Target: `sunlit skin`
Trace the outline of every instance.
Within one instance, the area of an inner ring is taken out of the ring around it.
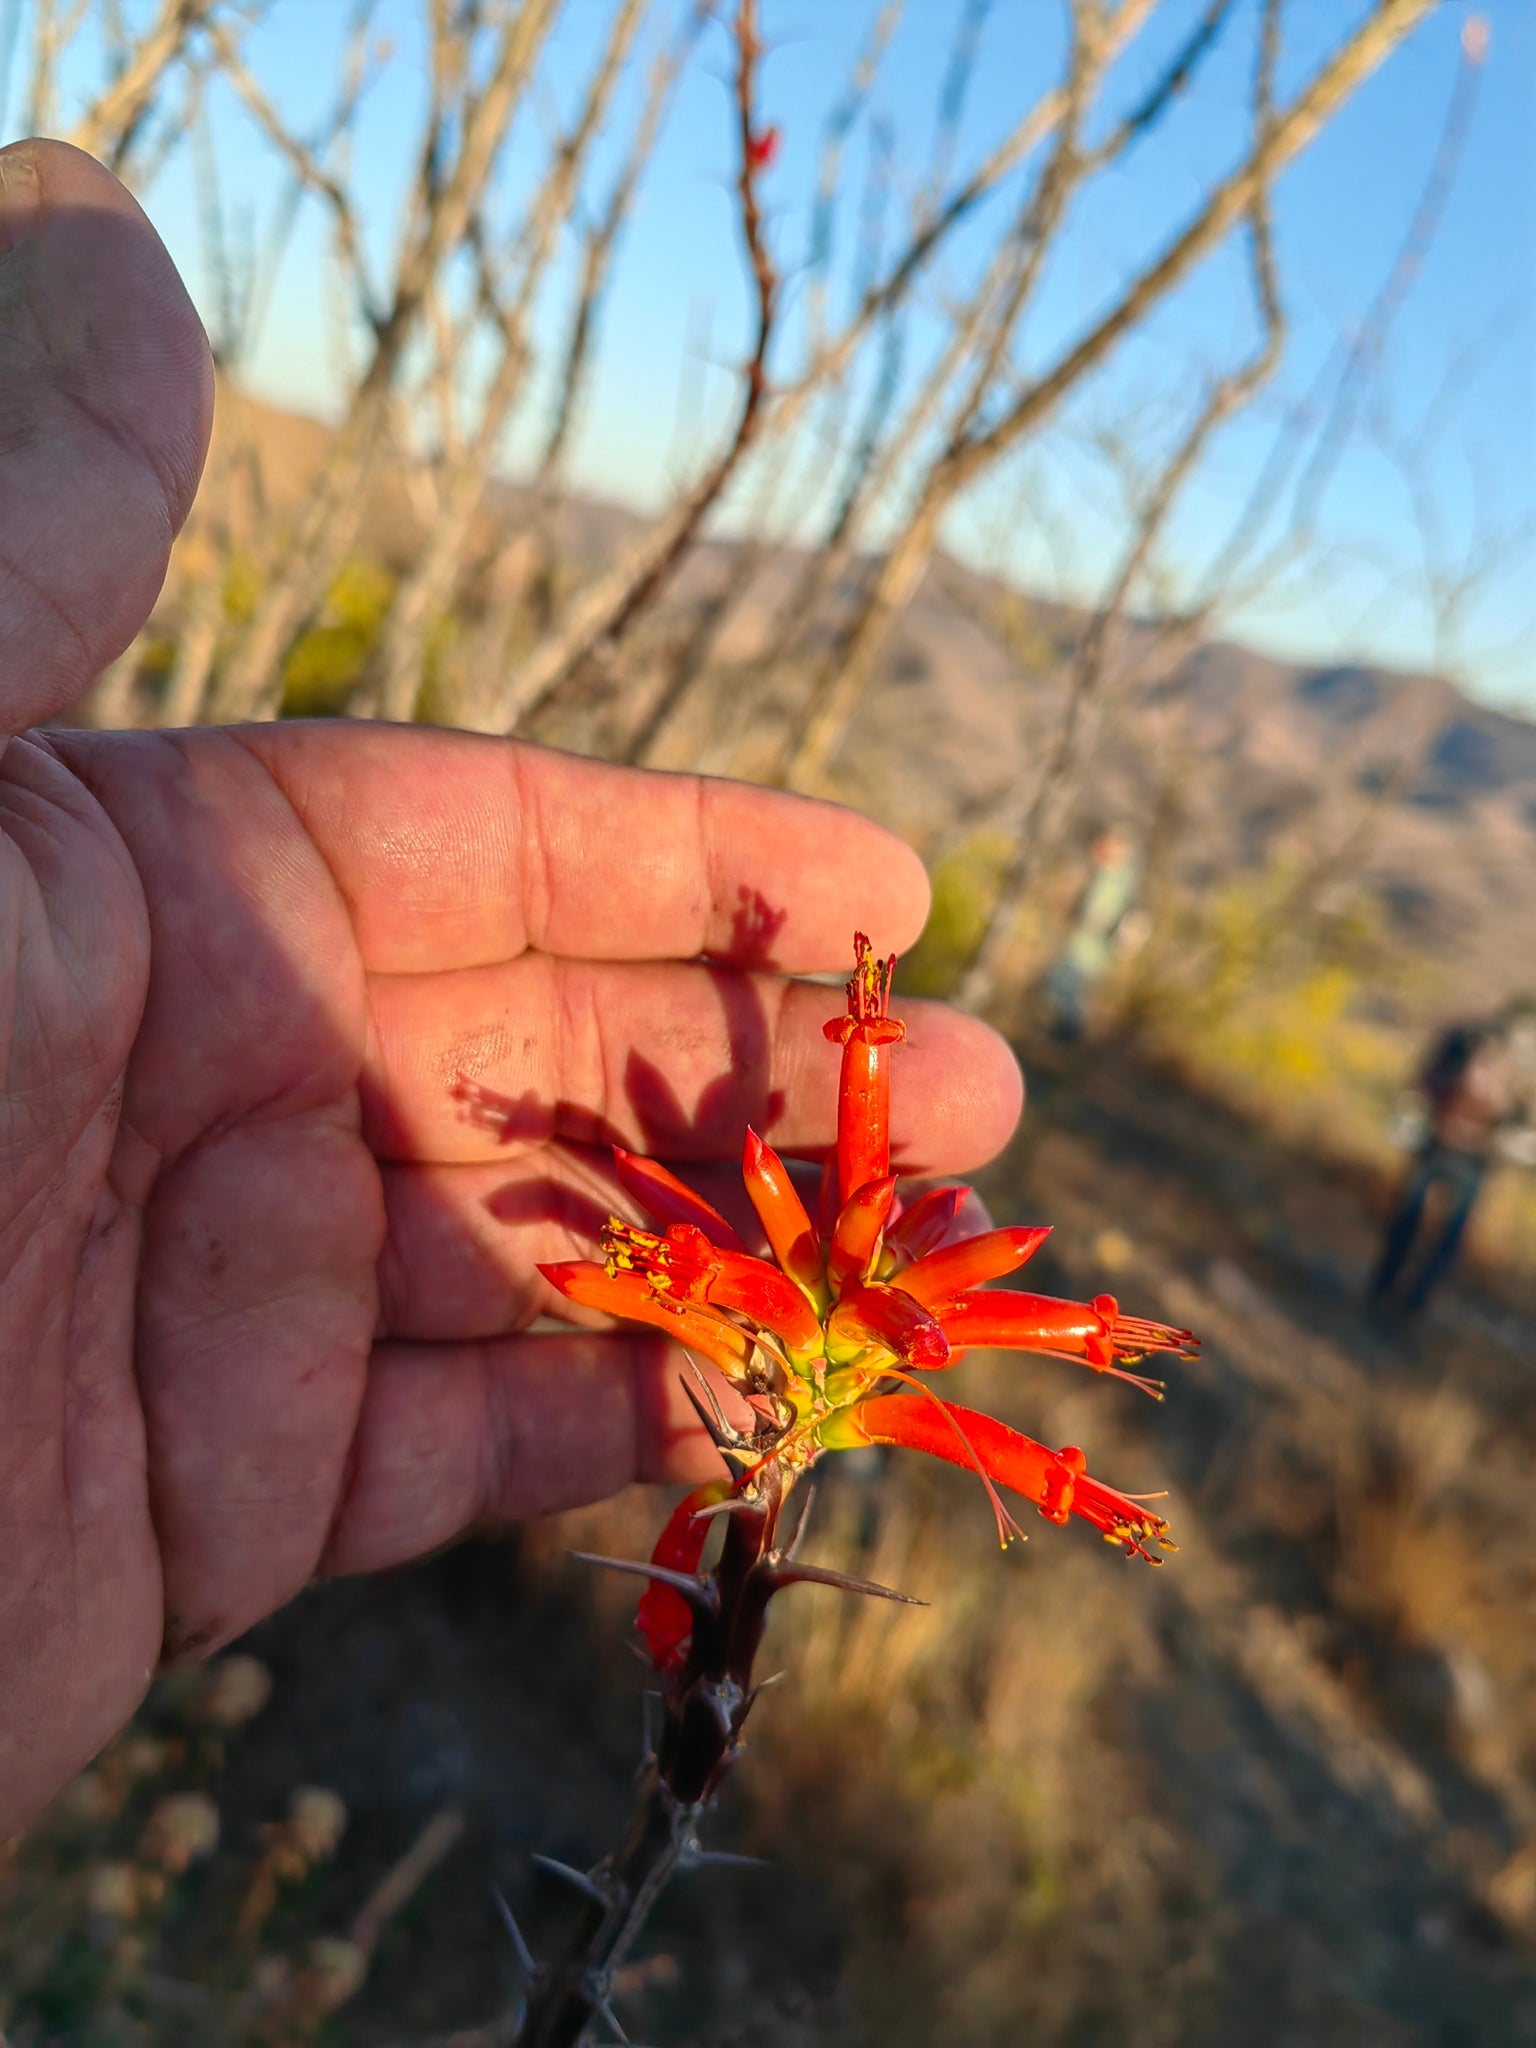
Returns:
[[[1189,1358],[1197,1348],[1191,1332],[1122,1314],[1112,1296],[1081,1303],[987,1285],[1024,1267],[1049,1234],[1046,1226],[1014,1226],[965,1234],[956,1189],[932,1191],[915,1201],[902,1231],[897,1176],[890,1172],[891,1059],[906,1030],[888,1011],[893,960],[877,960],[861,934],[845,1013],[824,1028],[843,1048],[834,1172],[842,1200],[830,1231],[817,1233],[781,1159],[749,1129],[742,1171],[773,1260],[753,1258],[719,1232],[723,1220],[695,1200],[685,1221],[665,1221],[682,1206],[669,1178],[626,1172],[626,1187],[666,1227],[652,1232],[612,1219],[604,1236],[605,1259],[549,1265],[545,1276],[570,1300],[671,1328],[747,1398],[759,1420],[737,1489],[751,1500],[771,1464],[777,1481],[792,1483],[826,1451],[878,1445],[921,1450],[975,1471],[989,1492],[1003,1542],[1019,1529],[996,1491],[1002,1486],[1058,1524],[1078,1515],[1126,1553],[1157,1563],[1156,1549],[1173,1549],[1165,1519],[1144,1504],[1089,1477],[1077,1447],[1052,1450],[1002,1423],[940,1398],[925,1376],[950,1369],[967,1346],[1011,1348],[1070,1359],[1161,1394],[1161,1383],[1126,1369],[1150,1352]],[[658,1583],[646,1594],[637,1620],[661,1670],[673,1669],[689,1636],[689,1609],[681,1593]],[[673,1513],[652,1563],[696,1570],[708,1535],[704,1515],[722,1496],[699,1493]]]
[[[392,1566],[480,1528],[598,1498],[638,1479],[696,1483],[719,1475],[719,1458],[681,1389],[670,1328],[528,1329],[561,1301],[537,1269],[584,1252],[637,1173],[609,1150],[651,1156],[753,1222],[733,1169],[746,1123],[770,1132],[782,1156],[821,1157],[836,1140],[836,1070],[823,1038],[825,993],[792,977],[839,968],[855,921],[911,941],[926,915],[927,885],[911,851],[841,808],[691,777],[647,775],[469,734],[339,723],[111,734],[48,728],[144,623],[198,480],[213,399],[206,341],[167,256],[135,203],[103,169],[61,144],[0,151],[0,1841],[22,1824],[129,1716],[162,1660],[216,1649],[324,1573]],[[897,1139],[903,1157],[937,1174],[978,1165],[1007,1138],[1021,1095],[1007,1048],[975,1023],[930,1005],[911,1024]]]

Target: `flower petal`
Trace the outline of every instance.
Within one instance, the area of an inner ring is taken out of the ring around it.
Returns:
[[[937,1320],[897,1287],[864,1284],[850,1280],[827,1322],[827,1356],[836,1363],[847,1363],[871,1343],[882,1346],[913,1370],[938,1370],[950,1363],[950,1347]]]
[[[1159,1563],[1146,1548],[1148,1541],[1171,1550],[1166,1521],[1135,1501],[1086,1476],[1082,1451],[1073,1446],[1055,1452],[991,1417],[948,1402],[915,1400],[905,1395],[874,1396],[838,1419],[845,1440],[917,1449],[968,1469],[973,1469],[1034,1503],[1046,1518],[1061,1524],[1073,1512],[1131,1553]]]
[[[791,1177],[779,1156],[749,1128],[746,1135],[742,1170],[745,1186],[779,1266],[803,1287],[817,1294],[824,1286],[824,1261],[819,1239]]]
[[[1122,1370],[1122,1361],[1134,1361],[1150,1352],[1167,1352],[1184,1358],[1196,1355],[1197,1343],[1191,1332],[1119,1314],[1115,1298],[1105,1295],[1086,1305],[1032,1293],[987,1289],[958,1294],[935,1306],[935,1312],[952,1344],[1022,1349],[1081,1361],[1096,1370],[1124,1378],[1161,1398],[1161,1383]]]
[[[930,1189],[911,1203],[886,1230],[886,1246],[915,1262],[943,1245],[971,1190],[962,1184]]]
[[[1016,1270],[1031,1258],[1050,1233],[1050,1226],[1016,1226],[989,1231],[934,1251],[901,1270],[893,1282],[933,1311],[949,1297]]]
[[[596,1261],[573,1261],[541,1265],[538,1270],[565,1297],[581,1305],[660,1329],[682,1346],[703,1352],[731,1378],[739,1378],[751,1358],[754,1346],[749,1336],[715,1309],[694,1304],[672,1303],[659,1296],[641,1273],[633,1272],[610,1273]]]
[[[778,1336],[795,1356],[819,1356],[823,1345],[820,1318],[801,1288],[777,1267],[749,1255],[722,1251],[717,1257],[717,1269],[708,1286],[708,1300],[714,1305],[735,1310]]]
[[[615,1145],[612,1149],[617,1178],[634,1200],[664,1227],[676,1223],[690,1224],[702,1230],[712,1243],[720,1247],[743,1252],[747,1249],[737,1232],[714,1207],[660,1163]]]
[[[834,1291],[839,1293],[850,1280],[865,1280],[880,1249],[883,1229],[894,1201],[897,1182],[895,1175],[863,1184],[845,1201],[834,1229],[828,1253],[827,1274]]]
[[[827,1038],[844,1046],[840,1077],[837,1148],[838,1202],[842,1206],[866,1182],[885,1178],[889,1171],[890,1047],[906,1038],[905,1024],[889,1016],[889,994],[896,958],[877,959],[865,934],[855,933],[855,973],[846,986],[847,1012],[824,1026]]]

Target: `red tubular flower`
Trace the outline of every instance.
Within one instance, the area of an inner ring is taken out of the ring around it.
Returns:
[[[782,133],[776,123],[756,133],[748,143],[747,154],[749,168],[755,173],[771,169],[778,157]]]
[[[611,1219],[604,1236],[605,1270],[610,1274],[633,1273],[645,1279],[665,1307],[684,1302],[737,1312],[769,1331],[797,1354],[820,1350],[821,1322],[802,1290],[778,1268],[745,1253],[717,1248],[692,1224],[674,1224],[660,1237]]]
[[[1168,1538],[1166,1520],[1130,1498],[1086,1476],[1084,1454],[1074,1446],[1055,1452],[991,1417],[947,1402],[880,1395],[850,1410],[843,1425],[850,1441],[917,1449],[978,1472],[1034,1503],[1045,1518],[1061,1524],[1073,1513],[1097,1527],[1107,1540],[1152,1563],[1162,1563],[1147,1548],[1149,1541],[1168,1551],[1176,1548]]]
[[[1029,1260],[1050,1233],[1050,1226],[1017,1226],[987,1232],[928,1254],[902,1270],[896,1278],[900,1287],[929,1309],[935,1309],[948,1298],[1014,1271]]]
[[[743,1180],[778,1265],[800,1285],[814,1293],[824,1285],[824,1260],[817,1233],[782,1160],[749,1126],[746,1136],[743,1163]]]
[[[773,1257],[753,1258],[721,1214],[663,1166],[616,1148],[619,1179],[661,1227],[656,1233],[612,1219],[605,1233],[603,1261],[571,1261],[540,1269],[566,1298],[664,1331],[718,1366],[748,1397],[758,1419],[751,1439],[721,1428],[747,1466],[736,1487],[749,1507],[770,1496],[775,1505],[824,1452],[871,1442],[917,1448],[980,1473],[1006,1537],[1015,1528],[995,1490],[1008,1487],[1057,1523],[1076,1515],[1135,1555],[1171,1547],[1162,1517],[1086,1475],[1080,1450],[1052,1451],[999,1422],[937,1399],[922,1376],[956,1365],[969,1347],[1013,1348],[1072,1359],[1161,1395],[1160,1385],[1125,1368],[1151,1352],[1190,1357],[1197,1347],[1189,1331],[1123,1314],[1109,1294],[1081,1303],[987,1286],[1027,1263],[1049,1232],[1042,1226],[1010,1226],[962,1236],[967,1188],[934,1188],[898,1213],[896,1180],[889,1170],[889,1055],[905,1028],[888,1014],[893,961],[877,959],[861,934],[845,1012],[825,1029],[843,1049],[836,1146],[824,1166],[818,1221],[814,1222],[777,1153],[749,1129],[742,1154],[744,1182]],[[692,1626],[687,1601],[675,1587],[653,1587],[642,1604],[641,1629],[663,1671],[681,1668]],[[708,1525],[698,1515],[725,1495],[704,1489],[673,1516],[654,1562],[696,1572]],[[927,1396],[894,1395],[894,1382]]]
[[[733,1310],[776,1334],[793,1353],[820,1352],[821,1320],[801,1288],[783,1272],[764,1261],[745,1254],[722,1252],[717,1257],[714,1274],[708,1285],[707,1298],[712,1305]]]
[[[950,1362],[950,1346],[940,1325],[924,1308],[898,1287],[848,1282],[827,1322],[827,1354],[834,1363],[850,1362],[869,1346],[883,1347],[904,1367],[920,1370],[940,1369]]]
[[[740,1379],[755,1349],[749,1336],[722,1313],[666,1297],[640,1272],[609,1272],[603,1264],[591,1260],[543,1264],[538,1270],[566,1299],[623,1319],[637,1321],[662,1330],[681,1345],[701,1352],[730,1377]]]
[[[866,936],[855,934],[856,973],[846,986],[848,1012],[824,1026],[826,1038],[842,1045],[837,1148],[838,1198],[840,1205],[869,1181],[884,1179],[889,1171],[890,1046],[905,1039],[905,1024],[888,1016],[890,987],[896,959],[876,960]]]
[[[664,1527],[651,1557],[651,1563],[675,1571],[698,1572],[712,1520],[704,1511],[731,1497],[731,1482],[718,1479],[699,1486],[680,1503]],[[673,1586],[654,1582],[640,1599],[635,1621],[658,1671],[667,1675],[682,1666],[695,1619],[686,1599]]]
[[[952,1344],[1020,1349],[1079,1360],[1093,1368],[1129,1380],[1160,1397],[1162,1384],[1123,1371],[1123,1362],[1134,1362],[1152,1351],[1191,1357],[1199,1347],[1191,1332],[1139,1319],[1121,1317],[1114,1297],[1103,1295],[1086,1305],[1028,1293],[985,1289],[957,1295],[933,1305],[935,1313]]]
[[[886,1231],[886,1246],[912,1261],[917,1261],[945,1243],[971,1190],[963,1186],[945,1186],[927,1191],[907,1208]]]
[[[700,1195],[658,1162],[615,1145],[612,1150],[618,1180],[637,1202],[664,1227],[676,1223],[690,1224],[701,1230],[714,1245],[744,1253],[747,1248],[729,1222]]]
[[[844,1204],[832,1233],[827,1260],[827,1277],[838,1293],[850,1280],[867,1280],[881,1246],[883,1230],[895,1198],[896,1176],[863,1184]]]

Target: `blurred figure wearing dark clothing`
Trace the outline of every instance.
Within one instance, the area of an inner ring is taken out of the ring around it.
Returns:
[[[1490,1165],[1499,1157],[1536,1166],[1536,1003],[1521,1001],[1495,1020],[1451,1026],[1438,1041],[1416,1085],[1423,1100],[1423,1134],[1387,1225],[1382,1253],[1369,1290],[1370,1303],[1416,1314],[1451,1269]]]

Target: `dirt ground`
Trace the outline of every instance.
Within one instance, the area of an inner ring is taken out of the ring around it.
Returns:
[[[1112,1046],[1068,1058],[1033,1046],[1027,1129],[984,1181],[999,1219],[1056,1223],[1037,1286],[1098,1293],[1201,1331],[1202,1359],[1176,1372],[1164,1407],[1047,1361],[972,1361],[960,1397],[1090,1453],[1093,1469],[1131,1491],[1165,1487],[1181,1553],[1155,1576],[1070,1530],[1037,1527],[1023,1553],[1000,1557],[974,1483],[911,1461],[833,1481],[818,1511],[819,1554],[933,1597],[930,1609],[843,1612],[808,1590],[769,1643],[788,1676],[758,1707],[751,1748],[714,1824],[713,1846],[764,1855],[768,1867],[716,1867],[680,1879],[618,2001],[632,2039],[684,2048],[1177,2044],[1208,2048],[1518,2048],[1536,2037],[1536,1308],[1529,1276],[1469,1271],[1413,1331],[1376,1328],[1358,1306],[1385,1191],[1362,1173],[1294,1153]],[[9,2046],[318,2040],[375,2048],[507,2040],[516,1969],[492,1888],[509,1898],[536,1952],[549,1946],[571,1905],[532,1854],[590,1865],[616,1835],[641,1747],[643,1673],[621,1646],[628,1596],[567,1560],[573,1542],[637,1552],[657,1525],[658,1503],[635,1496],[606,1510],[459,1550],[385,1579],[320,1586],[239,1646],[272,1680],[259,1711],[213,1715],[193,1680],[163,1685],[132,1730],[34,1834],[0,1858],[0,2028]],[[253,1877],[298,1786],[339,1794],[347,1824],[334,1854],[303,1857],[253,1906]],[[218,1848],[146,1886],[145,1828],[166,1795],[190,1790],[218,1808]],[[352,1968],[330,2018],[295,2018],[294,1985]],[[381,1900],[377,1889],[436,1818],[441,1857]]]

